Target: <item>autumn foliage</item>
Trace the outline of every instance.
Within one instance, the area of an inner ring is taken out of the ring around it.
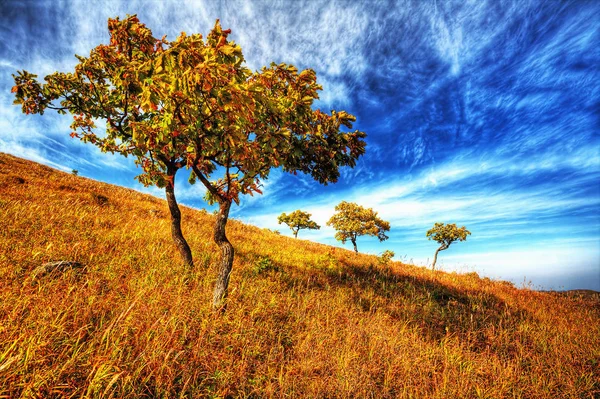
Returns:
[[[365,150],[364,132],[348,132],[356,118],[344,111],[326,113],[312,108],[321,88],[312,69],[300,71],[292,65],[274,63],[255,72],[247,69],[240,46],[228,39],[231,31],[222,29],[218,20],[207,36],[183,33],[175,40],[159,39],[134,15],[123,19],[108,19],[110,42],[93,48],[88,58],[79,56],[74,72],[56,72],[44,78],[45,83],[41,85],[33,74],[22,70],[14,77],[16,101],[25,113],[43,113],[47,109],[73,114],[72,135],[97,146],[103,151],[134,157],[144,172],[137,178],[144,184],[165,187],[171,218],[172,236],[186,265],[193,267],[192,253],[181,229],[181,218],[174,191],[175,175],[181,168],[190,170],[190,184],[198,181],[206,187],[208,201],[218,203],[219,215],[214,226],[214,239],[222,252],[222,265],[214,292],[213,305],[219,309],[226,299],[229,277],[234,257],[234,249],[227,238],[225,229],[232,203],[239,203],[240,195],[260,193],[260,180],[268,178],[271,169],[279,167],[290,173],[306,173],[322,184],[337,182],[340,167],[353,167]],[[105,120],[104,134],[97,133],[96,119]]]
[[[355,252],[358,252],[356,240],[360,236],[366,235],[377,237],[381,242],[389,238],[385,233],[390,230],[390,223],[378,217],[376,212],[371,208],[365,208],[357,204],[343,201],[335,207],[336,212],[329,220],[327,224],[331,226],[336,230],[335,238],[343,243],[349,240],[352,242]]]
[[[300,210],[297,210],[289,214],[283,213],[278,217],[278,223],[280,224],[284,223],[291,229],[296,239],[299,231],[299,230],[308,229],[317,230],[321,227],[314,221],[310,220],[311,214]]]

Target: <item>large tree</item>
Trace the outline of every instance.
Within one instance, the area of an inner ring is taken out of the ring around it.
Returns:
[[[291,229],[296,239],[300,229],[313,229],[317,230],[321,228],[315,221],[310,220],[311,214],[300,210],[297,210],[289,214],[283,213],[278,217],[278,223],[280,224],[285,223]]]
[[[304,172],[323,184],[337,181],[340,167],[353,166],[365,150],[364,131],[346,132],[343,127],[351,130],[355,117],[343,111],[327,113],[312,108],[321,86],[316,83],[316,74],[311,69],[300,72],[292,65],[269,65],[254,73],[245,66],[241,48],[228,39],[231,30],[222,30],[218,20],[206,39],[199,34],[189,35],[183,33],[174,41],[154,38],[151,31],[133,15],[123,19],[109,19],[110,44],[95,47],[88,57],[76,56],[80,62],[71,73],[55,73],[45,77],[46,84],[37,83],[36,76],[24,71],[15,76],[17,101],[26,113],[43,113],[46,108],[74,115],[72,135],[110,152],[134,156],[144,172],[137,178],[144,184],[165,187],[172,218],[172,235],[186,264],[193,265],[191,252],[181,232],[179,210],[174,194],[175,174],[182,168],[191,168],[190,183],[200,181],[207,189],[207,200],[219,206],[214,228],[214,240],[223,254],[213,296],[213,307],[224,308],[234,252],[225,230],[232,202],[239,203],[240,194],[260,193],[260,180],[267,178],[271,169],[277,166],[290,173]],[[105,134],[97,133],[95,122],[98,118],[106,121]]]
[[[465,241],[470,232],[463,226],[459,228],[454,224],[435,223],[433,228],[427,231],[426,235],[429,240],[433,240],[441,244],[435,253],[432,268],[434,271],[437,260],[438,253],[443,250],[447,250],[452,243],[456,241]]]
[[[365,208],[355,203],[343,201],[335,207],[336,212],[326,224],[337,230],[335,238],[343,243],[349,239],[353,244],[355,252],[358,252],[356,243],[357,237],[365,235],[376,236],[381,242],[389,238],[384,232],[391,230],[389,222],[380,219],[372,208]]]

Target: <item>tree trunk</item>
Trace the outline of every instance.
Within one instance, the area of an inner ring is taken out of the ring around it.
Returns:
[[[351,241],[354,247],[354,251],[357,253],[358,253],[356,241],[356,239],[352,238]]]
[[[219,202],[219,212],[215,223],[214,232],[214,240],[221,250],[222,256],[219,273],[213,293],[213,309],[224,311],[226,307],[226,302],[228,291],[228,285],[234,257],[234,248],[228,240],[226,236],[226,225],[231,204],[231,201],[224,200]]]
[[[300,230],[293,230],[294,236],[296,238],[297,238],[298,232]]]
[[[435,253],[432,266],[432,270],[435,270],[436,260],[437,262],[437,257],[439,252],[448,248],[448,247],[443,245],[437,249]]]
[[[167,201],[171,216],[171,232],[173,240],[175,243],[186,266],[193,269],[193,259],[190,247],[184,237],[181,228],[181,214],[176,199],[174,191],[174,181],[176,170],[169,168],[167,174],[170,180],[165,188]]]

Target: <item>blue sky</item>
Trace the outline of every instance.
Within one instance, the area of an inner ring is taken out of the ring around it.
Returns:
[[[548,289],[600,288],[600,36],[600,1],[481,0],[368,2],[364,1],[122,1],[4,1],[0,21],[0,150],[66,170],[77,169],[81,175],[163,196],[161,190],[144,188],[132,179],[138,172],[130,159],[104,153],[69,137],[70,118],[48,112],[42,116],[24,116],[11,100],[12,73],[21,68],[40,75],[73,69],[76,54],[87,55],[95,45],[108,42],[107,18],[135,14],[159,37],[175,38],[181,31],[206,34],[219,17],[224,28],[232,28],[231,38],[241,45],[249,67],[256,69],[273,61],[314,69],[323,88],[318,108],[345,110],[357,116],[356,127],[367,132],[367,152],[354,169],[344,169],[337,185],[322,186],[307,176],[292,176],[275,169],[264,183],[264,196],[246,197],[232,212],[232,217],[291,236],[290,230],[277,224],[277,215],[299,209],[311,212],[321,231],[301,231],[299,237],[337,246],[333,231],[324,225],[341,199],[373,208],[392,225],[388,242],[362,237],[357,242],[362,252],[379,253],[391,248],[398,259],[425,266],[431,260],[437,244],[426,239],[425,233],[436,221],[466,225],[473,235],[440,254],[438,264],[443,270],[469,271]],[[188,186],[183,175],[176,192],[181,203],[204,208],[202,186]]]

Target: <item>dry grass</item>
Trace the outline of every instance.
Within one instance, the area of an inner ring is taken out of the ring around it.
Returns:
[[[295,240],[231,220],[228,235],[237,250],[228,311],[223,317],[212,314],[209,304],[218,253],[211,239],[212,216],[202,211],[183,209],[184,231],[193,250],[197,266],[193,272],[186,272],[170,239],[166,202],[137,192],[71,175],[0,153],[0,398],[181,398],[185,397],[440,398],[587,398],[600,397],[600,298],[596,295],[562,295],[517,289],[510,284],[481,279],[475,274],[451,274],[395,263],[383,267],[376,258],[301,240]],[[71,260],[85,264],[85,269],[34,279],[30,273],[44,261]]]

